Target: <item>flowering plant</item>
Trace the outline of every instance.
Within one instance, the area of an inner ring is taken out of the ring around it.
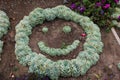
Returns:
[[[91,20],[92,20],[101,27],[107,27],[105,28],[109,29],[114,26],[111,22],[113,19],[112,20],[111,16],[115,10],[114,8],[119,6],[120,1],[118,0],[71,0],[72,3],[71,3],[70,7],[71,9],[76,11],[80,13],[81,14],[86,15],[84,16],[89,16]],[[118,19],[120,19],[119,17]]]

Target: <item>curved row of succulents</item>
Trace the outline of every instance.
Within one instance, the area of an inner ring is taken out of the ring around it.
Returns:
[[[120,22],[116,21],[119,19],[120,19],[120,8],[116,7],[115,10],[115,12],[113,13],[111,17],[115,19],[115,20],[112,21],[114,25],[118,27],[119,29],[120,27]]]
[[[77,46],[79,46],[80,41],[79,40],[75,40],[71,45],[69,45],[62,49],[60,48],[51,48],[46,46],[44,42],[40,41],[38,44],[39,47],[41,51],[46,53],[52,56],[56,56],[65,55],[69,54],[70,52],[77,48]]]
[[[9,19],[5,12],[4,12],[0,10],[0,39],[1,39],[3,35],[7,33],[8,29],[8,28],[10,25]],[[3,44],[3,41],[0,40],[0,56],[1,56]],[[1,61],[1,57],[0,59]]]
[[[53,8],[41,9],[43,8],[37,8],[30,13],[29,16],[25,16],[19,23],[16,27],[16,31],[15,42],[16,40],[15,49],[15,53],[17,58],[21,64],[25,66],[29,66],[29,72],[36,73],[41,75],[41,77],[45,76],[49,76],[52,80],[58,80],[59,76],[68,77],[68,76],[77,77],[80,75],[84,75],[93,64],[94,66],[99,59],[99,55],[102,51],[103,44],[101,40],[101,35],[99,27],[91,21],[88,17],[80,15],[74,12],[66,6],[61,5]],[[85,31],[87,34],[86,41],[83,46],[84,50],[84,51],[79,52],[77,57],[75,59],[67,60],[66,59],[64,60],[53,61],[50,59],[49,59],[42,54],[37,54],[37,53],[32,51],[28,44],[29,44],[29,35],[33,33],[31,31],[34,26],[38,24],[41,24],[46,20],[50,21],[55,19],[56,17],[58,18],[72,21],[82,26],[82,27]]]

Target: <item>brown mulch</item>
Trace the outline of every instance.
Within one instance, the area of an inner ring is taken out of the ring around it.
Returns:
[[[4,46],[2,56],[2,60],[0,63],[0,80],[12,80],[9,78],[9,74],[12,72],[16,75],[14,76],[19,76],[27,73],[28,68],[21,65],[20,65],[16,59],[15,52],[14,54],[15,48],[15,39],[14,41],[15,33],[15,27],[23,17],[24,16],[29,14],[34,8],[39,7],[45,8],[49,7],[53,7],[59,5],[60,5],[64,2],[61,0],[0,0],[0,10],[1,10],[5,11],[8,15],[10,19],[11,25],[8,34],[5,35],[2,39],[4,42]],[[71,78],[73,77],[66,78],[60,77],[59,80],[120,80],[120,72],[116,66],[117,64],[120,60],[120,47],[111,32],[107,33],[106,33],[104,29],[101,29],[102,37],[103,43],[104,41],[104,46],[102,54],[100,55],[100,59],[97,64],[90,69],[87,73],[86,75],[77,77],[78,78]],[[45,22],[44,24],[40,25],[39,25],[33,29],[33,33],[30,37],[30,45],[33,50],[33,51],[40,52],[37,45],[37,42],[41,40],[45,41],[45,43],[52,47],[60,47],[62,43],[63,42],[67,42],[65,43],[71,44],[74,40],[80,38],[77,36],[83,32],[84,31],[80,28],[77,27],[80,26],[74,23],[63,20],[57,19],[56,20],[49,22]],[[82,41],[79,47],[76,51],[72,52],[68,56],[54,57],[53,58],[48,55],[45,55],[49,58],[53,60],[67,59],[71,59],[77,56],[77,51],[81,51],[83,42]],[[67,35],[65,34],[61,31],[57,31],[65,25],[69,25],[72,27],[72,31],[71,34]],[[50,29],[47,34],[42,34],[41,30],[40,29],[44,26],[46,26]],[[100,78],[97,77],[96,74],[99,75]],[[14,70],[15,67],[17,67],[17,70]]]

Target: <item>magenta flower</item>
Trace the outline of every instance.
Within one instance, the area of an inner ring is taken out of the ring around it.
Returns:
[[[105,3],[107,1],[105,0],[101,0],[102,3]]]
[[[102,5],[101,2],[97,2],[96,5],[96,7],[100,7]]]
[[[118,20],[120,20],[120,16],[118,16]]]
[[[118,4],[119,0],[114,0],[116,4],[117,2]]]
[[[71,4],[70,8],[73,9],[75,9],[77,7],[76,4]]]
[[[118,0],[113,0],[117,3],[120,1]]]
[[[84,6],[82,7],[78,6],[80,7],[77,8],[79,12],[80,11],[82,14],[84,12],[86,8]]]
[[[102,7],[105,9],[108,9],[110,6],[110,4],[104,4],[106,5]]]

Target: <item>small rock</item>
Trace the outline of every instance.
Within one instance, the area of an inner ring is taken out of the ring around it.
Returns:
[[[12,63],[10,63],[10,66],[13,67],[15,65]]]
[[[14,18],[12,18],[12,20],[17,20]]]
[[[12,76],[11,74],[11,78],[15,78],[15,77],[14,73]]]
[[[9,76],[11,78],[15,78],[15,75],[11,72]]]
[[[113,65],[109,65],[109,68],[112,69]]]

